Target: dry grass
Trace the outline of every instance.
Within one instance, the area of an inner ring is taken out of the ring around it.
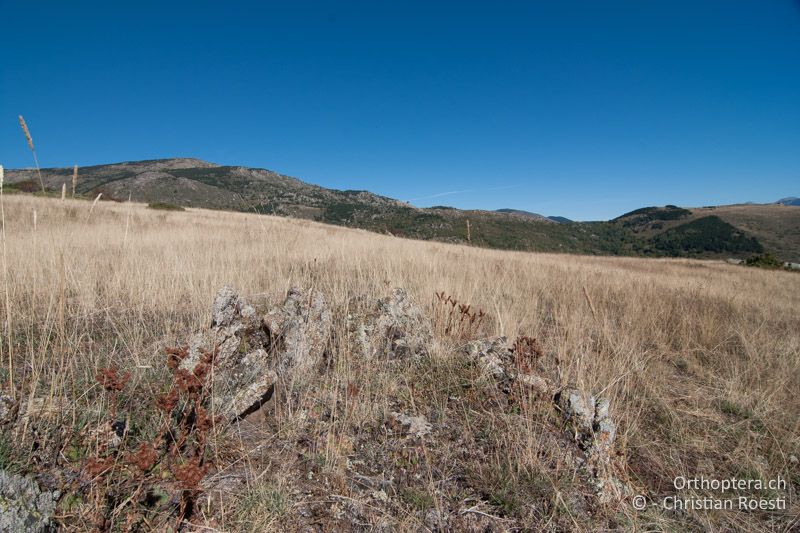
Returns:
[[[433,312],[440,291],[487,312],[481,326],[486,334],[527,335],[538,339],[543,351],[559,358],[564,381],[611,398],[613,414],[621,427],[620,450],[627,457],[629,482],[651,498],[671,493],[671,479],[678,475],[782,477],[800,483],[800,469],[789,457],[800,455],[800,281],[798,274],[737,267],[717,262],[595,257],[504,252],[400,239],[298,220],[213,211],[157,212],[137,204],[127,206],[67,199],[63,202],[19,195],[4,198],[6,293],[3,318],[12,334],[4,338],[4,354],[12,354],[17,397],[57,404],[49,418],[56,430],[38,436],[40,450],[107,409],[94,378],[100,369],[113,365],[132,372],[131,389],[155,391],[164,375],[162,347],[207,324],[210,304],[217,289],[227,282],[247,294],[278,301],[292,285],[318,288],[340,310],[358,294],[377,299],[390,286],[404,286]],[[343,385],[356,383],[358,394],[348,394],[335,428],[325,434],[321,460],[335,472],[354,448],[345,427],[365,425],[390,407],[383,398],[400,396],[419,409],[448,399],[435,389],[456,366],[444,338],[441,346],[431,367],[380,376],[369,365],[341,352],[321,387],[335,396]],[[499,447],[489,472],[471,472],[506,496],[497,507],[513,514],[518,503],[510,495],[535,482],[528,476],[541,453],[536,422],[502,426],[493,441]],[[795,508],[775,513],[691,511],[684,516],[651,510],[640,514],[626,511],[622,527],[634,529],[705,528],[768,530],[787,528]],[[280,464],[257,464],[268,475],[255,476],[253,491],[229,508],[218,528],[235,529],[237,517],[262,527],[278,527],[301,498],[288,490],[286,479],[276,478]],[[432,488],[429,494],[408,493],[407,506],[440,506],[444,497]],[[275,438],[291,432],[295,406],[280,407]],[[394,529],[419,529],[417,519],[394,517]],[[488,409],[475,413],[475,420],[499,424]],[[446,461],[447,446],[420,453]]]
[[[19,114],[18,120],[21,128],[26,139],[26,141],[32,153],[41,189],[42,193],[46,193],[40,169],[38,161],[38,157],[35,148],[32,137],[27,124],[23,116]]]

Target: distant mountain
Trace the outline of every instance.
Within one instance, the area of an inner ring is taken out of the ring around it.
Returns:
[[[777,204],[791,206],[800,206],[800,198],[796,197],[787,197],[774,202]]]
[[[549,218],[540,214],[527,211],[507,208],[497,209],[496,212],[501,213],[529,218],[541,221],[546,221],[550,220]]]
[[[93,198],[102,193],[103,199],[120,201],[159,202],[183,207],[231,210],[301,218],[406,237],[505,249],[590,254],[705,257],[747,257],[762,249],[773,253],[783,260],[800,262],[800,211],[776,205],[720,206],[707,208],[649,207],[633,211],[607,222],[572,222],[562,217],[547,217],[522,210],[504,209],[496,211],[464,210],[443,206],[421,209],[404,202],[365,191],[328,189],[268,170],[234,166],[221,166],[190,157],[117,163],[79,168],[78,196]],[[40,189],[35,170],[6,170],[6,192],[36,192]],[[41,170],[43,180],[50,194],[59,195],[63,184],[71,187],[72,168],[50,168]]]
[[[496,210],[496,212],[526,217],[542,221],[550,221],[560,223],[572,223],[573,221],[567,218],[559,216],[545,216],[535,213],[523,210],[505,208]]]

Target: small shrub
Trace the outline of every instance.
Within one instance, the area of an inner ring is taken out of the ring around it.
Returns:
[[[748,408],[728,399],[722,399],[719,403],[719,408],[721,412],[739,419],[747,419],[752,417],[753,413]]]
[[[148,208],[157,210],[170,211],[186,211],[183,207],[169,203],[163,202],[148,203]]]
[[[268,531],[274,526],[274,522],[281,519],[291,508],[291,497],[287,490],[279,484],[271,483],[263,483],[252,488],[240,499],[236,515],[237,529],[241,531]]]
[[[29,193],[39,192],[39,186],[32,180],[18,181],[20,182],[8,183],[4,185],[7,190]]]
[[[754,267],[770,269],[778,269],[783,267],[783,263],[768,252],[763,254],[756,255],[745,260],[745,265]]]

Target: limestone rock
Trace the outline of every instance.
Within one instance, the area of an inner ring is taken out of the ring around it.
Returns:
[[[392,412],[390,415],[408,435],[418,438],[424,437],[430,433],[432,429],[432,425],[427,420],[424,416],[412,416],[405,414],[396,412]]]
[[[469,342],[466,346],[465,350],[470,357],[479,361],[479,362],[488,373],[496,379],[501,380],[512,377],[511,372],[513,356],[507,345],[507,339],[503,336],[486,339],[480,339]]]
[[[230,420],[239,419],[256,410],[270,397],[277,381],[292,382],[312,371],[321,360],[331,332],[332,317],[322,294],[317,292],[308,295],[299,289],[291,289],[281,306],[269,312],[263,320],[259,319],[255,309],[230,286],[225,286],[217,293],[212,308],[212,320],[210,330],[190,336],[188,343],[188,353],[179,365],[182,370],[193,372],[204,358],[204,354],[214,354],[213,391],[211,400],[214,412]]]
[[[597,399],[593,396],[585,397],[576,389],[567,388],[558,395],[558,404],[565,418],[574,425],[576,441],[586,455],[586,468],[600,503],[608,503],[619,500],[626,491],[626,487],[614,476],[613,455],[613,446],[616,435],[616,425],[609,414],[610,404],[607,399]]]
[[[560,407],[565,418],[574,424],[581,436],[591,436],[593,428],[596,409],[594,396],[586,398],[578,389],[566,389],[560,393],[559,401]]]
[[[424,523],[427,529],[431,531],[447,531],[448,518],[446,514],[435,509],[431,509],[425,514]]]
[[[370,324],[363,325],[359,333],[363,353],[368,357],[386,358],[390,359],[425,356],[429,353],[429,347],[433,339],[431,323],[428,318],[403,288],[396,288],[390,296],[379,300],[374,318]]]
[[[217,293],[212,308],[212,326],[210,330],[191,336],[188,343],[188,356],[179,364],[182,369],[193,372],[205,353],[215,353],[212,394],[211,402],[214,412],[229,420],[239,418],[258,408],[270,395],[277,378],[269,355],[264,346],[268,341],[254,308],[241,297],[229,286],[225,286]]]
[[[212,327],[226,327],[243,318],[247,319],[254,316],[255,312],[254,308],[241,299],[234,289],[227,285],[218,291],[213,304],[212,313]]]
[[[0,425],[15,423],[18,413],[19,405],[11,396],[4,394],[0,394]]]
[[[55,528],[51,522],[51,518],[55,510],[59,492],[41,492],[36,482],[29,478],[10,474],[4,470],[0,470],[0,531],[35,533],[53,531]]]
[[[298,288],[293,288],[289,292],[282,307],[271,311],[264,319],[264,324],[272,340],[272,345],[276,352],[276,370],[280,378],[287,381],[292,381],[310,373],[321,361],[331,333],[332,317],[322,293],[315,291],[309,294]]]

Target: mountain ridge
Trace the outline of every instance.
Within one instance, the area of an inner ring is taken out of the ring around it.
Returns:
[[[701,257],[744,257],[767,250],[788,261],[800,261],[800,209],[779,204],[766,204],[696,208],[680,208],[673,206],[640,208],[609,221],[573,222],[561,217],[549,217],[521,210],[464,210],[443,206],[419,208],[402,201],[363,190],[344,190],[330,189],[267,169],[215,164],[197,158],[183,157],[94,165],[80,168],[76,190],[79,195],[122,201],[129,199],[147,203],[161,202],[179,206],[241,211],[309,219],[321,222],[359,228],[397,236],[515,250],[609,255]],[[38,190],[38,175],[34,169],[6,170],[6,180],[9,187],[32,192]],[[71,189],[72,168],[41,168],[42,179],[47,190],[58,193],[64,183]]]

